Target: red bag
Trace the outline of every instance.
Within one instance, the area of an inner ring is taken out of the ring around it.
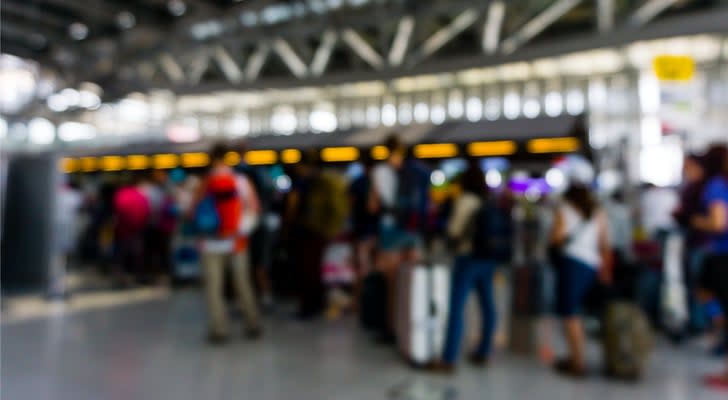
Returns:
[[[117,234],[124,236],[136,235],[142,232],[149,222],[150,214],[150,207],[147,199],[141,191],[137,187],[130,186],[119,189],[114,197],[114,208],[117,224]]]

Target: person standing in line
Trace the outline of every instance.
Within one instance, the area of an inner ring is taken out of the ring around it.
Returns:
[[[149,222],[150,210],[149,202],[143,192],[140,176],[135,174],[131,176],[131,182],[117,190],[113,197],[114,245],[117,284],[123,287],[128,287],[135,281],[139,279],[144,265],[144,250],[143,235]]]
[[[389,331],[382,340],[389,343],[394,341],[394,328],[396,324],[396,315],[397,283],[398,269],[404,260],[404,251],[408,246],[409,239],[403,227],[398,225],[398,195],[400,191],[400,173],[404,164],[406,151],[405,147],[399,140],[396,135],[390,135],[384,144],[388,151],[388,158],[375,166],[372,172],[372,189],[376,200],[379,223],[377,237],[375,267],[385,275],[387,283],[387,302]]]
[[[259,219],[251,236],[251,247],[250,256],[256,283],[261,296],[262,305],[267,309],[273,306],[272,286],[270,280],[270,272],[273,247],[273,234],[268,222],[273,212],[273,185],[268,175],[263,171],[247,163],[245,157],[248,150],[244,142],[239,147],[239,152],[241,156],[241,161],[235,168],[236,172],[245,176],[256,191],[260,205]]]
[[[322,278],[322,264],[325,250],[333,239],[343,230],[348,214],[348,205],[345,180],[341,175],[335,172],[321,169],[319,155],[314,151],[308,151],[303,154],[302,160],[297,164],[296,182],[289,196],[288,213],[291,217],[292,231],[293,260],[298,263],[298,290],[299,308],[297,317],[303,321],[318,317],[324,310],[326,293]]]
[[[685,248],[684,255],[684,273],[688,294],[689,323],[688,328],[697,333],[704,330],[707,326],[707,319],[704,310],[704,306],[698,297],[698,287],[700,272],[706,252],[707,240],[705,233],[692,227],[691,221],[694,216],[704,214],[705,210],[702,204],[702,198],[707,179],[704,157],[691,154],[686,156],[683,162],[683,181],[680,191],[680,202],[678,208],[673,212],[673,216],[680,228],[684,241]],[[719,351],[722,345],[718,344],[715,350]]]
[[[691,220],[692,227],[706,234],[708,238],[708,253],[704,261],[699,285],[706,293],[717,298],[723,310],[728,310],[728,148],[724,146],[715,146],[709,152],[710,156],[709,165],[706,166],[706,172],[709,177],[702,195],[702,204],[705,210],[705,214],[693,216]],[[726,368],[722,373],[705,376],[705,383],[709,386],[728,390],[728,358]],[[728,341],[728,330],[724,329],[724,339]]]
[[[509,212],[505,210],[499,210],[495,203],[487,201],[487,191],[484,174],[474,159],[470,159],[468,168],[459,178],[462,189],[461,194],[455,199],[452,214],[447,227],[447,235],[455,253],[455,262],[452,272],[449,313],[445,345],[441,363],[435,364],[435,370],[448,373],[453,372],[459,355],[463,333],[465,308],[470,290],[474,288],[478,294],[481,316],[482,327],[480,343],[470,357],[471,363],[478,366],[486,366],[490,354],[496,320],[496,313],[493,296],[493,275],[497,262],[493,254],[487,254],[479,249],[485,240],[479,240],[474,236],[486,231],[477,225],[484,223],[477,217],[482,213]]]
[[[565,168],[570,179],[569,186],[563,197],[564,201],[556,210],[550,242],[553,249],[557,249],[559,254],[554,261],[557,273],[557,313],[562,319],[568,347],[568,353],[566,357],[556,362],[554,366],[557,372],[575,377],[584,377],[586,373],[585,352],[585,335],[579,311],[585,297],[597,280],[609,285],[612,279],[611,256],[611,246],[609,242],[609,227],[606,212],[600,208],[590,186],[594,175],[592,167],[585,161],[574,160]]]
[[[246,336],[252,339],[259,338],[262,332],[255,295],[251,282],[248,253],[248,237],[243,228],[246,218],[251,217],[245,213],[252,206],[244,203],[253,201],[254,191],[225,162],[226,147],[217,144],[210,153],[211,167],[202,185],[197,197],[194,219],[198,233],[202,235],[201,242],[202,263],[204,272],[204,285],[209,316],[208,341],[212,344],[222,344],[228,340],[227,311],[223,294],[226,264],[231,264],[233,285],[237,295],[240,308],[244,314],[247,323],[244,329]]]
[[[355,306],[358,306],[362,283],[362,279],[373,270],[373,260],[376,243],[376,236],[379,222],[377,212],[378,207],[377,198],[371,189],[373,160],[369,154],[365,153],[362,158],[363,170],[362,174],[354,180],[349,187],[352,214],[351,222],[352,244],[354,252],[355,273],[356,273],[354,289]]]
[[[144,254],[144,264],[141,277],[143,283],[152,283],[154,277],[159,276],[163,269],[164,258],[162,255],[163,240],[159,225],[162,216],[165,199],[165,194],[160,183],[167,177],[164,171],[150,171],[144,174],[140,186],[143,194],[146,198],[149,205],[149,218],[143,234],[144,238],[143,252]]]

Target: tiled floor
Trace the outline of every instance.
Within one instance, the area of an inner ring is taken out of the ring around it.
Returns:
[[[297,400],[346,399],[372,400],[393,398],[392,389],[401,386],[420,392],[418,396],[398,397],[404,399],[434,399],[442,393],[458,399],[532,399],[595,400],[650,399],[669,400],[728,399],[728,392],[713,392],[702,389],[699,379],[700,374],[720,366],[719,361],[708,359],[690,348],[676,349],[661,344],[652,358],[648,375],[640,384],[618,384],[596,377],[577,383],[561,379],[534,361],[502,354],[497,355],[488,370],[477,370],[463,366],[455,377],[443,377],[413,372],[403,365],[391,350],[372,344],[350,320],[304,324],[279,317],[268,322],[266,337],[257,343],[238,339],[223,348],[210,348],[202,342],[204,314],[199,294],[192,290],[135,303],[67,313],[57,313],[26,320],[5,321],[2,326],[2,373],[1,392],[3,400],[64,400],[109,399],[200,400],[204,399]]]

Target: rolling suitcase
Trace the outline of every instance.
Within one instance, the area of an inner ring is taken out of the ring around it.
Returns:
[[[631,302],[615,301],[608,305],[602,322],[603,326],[603,352],[605,372],[609,377],[628,380],[638,380],[643,374],[644,368],[653,343],[653,338],[648,319],[642,310]]]
[[[683,258],[684,244],[682,236],[679,233],[673,232],[667,235],[664,246],[663,253],[663,280],[660,292],[660,324],[673,339],[677,339],[684,335],[688,324],[689,319],[687,293],[685,282],[683,276]]]
[[[443,265],[438,264],[433,266],[424,265],[406,266],[401,268],[398,280],[398,295],[396,313],[396,324],[395,328],[398,348],[403,357],[412,365],[416,367],[422,367],[440,358],[444,345],[446,333],[449,304],[450,269]]]
[[[535,355],[538,349],[538,329],[539,317],[542,313],[544,301],[543,290],[543,271],[541,267],[534,265],[526,264],[514,268],[512,272],[513,282],[511,305],[511,311],[509,347],[512,352],[523,355]]]

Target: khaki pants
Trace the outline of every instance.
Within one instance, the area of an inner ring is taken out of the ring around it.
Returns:
[[[243,313],[249,329],[258,329],[260,325],[257,306],[250,278],[248,252],[234,254],[216,253],[203,253],[202,258],[204,273],[204,281],[208,310],[210,319],[209,326],[210,333],[221,335],[227,335],[227,310],[223,294],[226,264],[230,262],[232,270],[233,285],[237,295],[239,306]]]

